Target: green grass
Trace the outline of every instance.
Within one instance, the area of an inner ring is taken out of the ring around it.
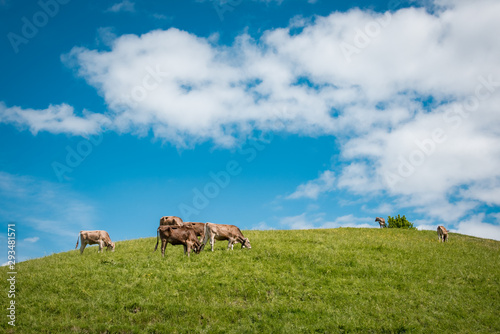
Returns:
[[[341,228],[328,230],[286,231],[245,231],[254,247],[248,251],[237,246],[233,251],[226,251],[227,242],[216,242],[216,252],[204,251],[187,259],[181,246],[167,246],[165,259],[159,252],[153,253],[156,238],[118,242],[114,253],[97,254],[97,247],[87,248],[82,256],[75,250],[17,264],[16,331],[20,333],[295,333],[500,333],[500,242],[452,234],[448,244],[438,243],[436,232],[392,229],[359,229]],[[0,332],[7,332],[12,329],[3,315]],[[6,279],[2,279],[2,291],[8,291]],[[2,305],[7,305],[6,294],[2,292]],[[5,267],[0,270],[2,277],[7,276]]]

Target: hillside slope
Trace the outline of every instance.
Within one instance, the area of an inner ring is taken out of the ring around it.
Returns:
[[[98,254],[95,246],[86,249],[82,256],[75,250],[17,264],[16,332],[63,333],[114,333],[257,332],[261,333],[282,332],[358,332],[489,333],[500,332],[500,242],[452,234],[448,244],[438,243],[436,232],[392,229],[358,229],[340,228],[327,230],[245,231],[245,236],[249,237],[253,248],[248,251],[237,246],[233,251],[226,251],[227,242],[216,242],[216,252],[205,251],[185,258],[181,246],[168,246],[164,260],[159,251],[153,253],[156,238],[149,238],[118,242],[114,253]],[[4,317],[0,325],[1,332],[12,330]],[[2,279],[2,291],[8,291],[6,280]],[[7,277],[7,267],[0,270],[2,277]],[[8,303],[3,292],[2,305]]]

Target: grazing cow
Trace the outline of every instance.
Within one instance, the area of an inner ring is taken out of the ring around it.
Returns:
[[[174,216],[162,216],[160,220],[160,226],[168,225],[169,226],[182,226],[184,225],[183,221],[180,217]]]
[[[200,222],[184,222],[185,227],[186,226],[189,226],[193,228],[196,236],[199,237],[199,241],[202,242],[204,238],[205,232],[205,224]]]
[[[380,217],[376,217],[375,221],[379,223],[381,229],[382,228],[387,227],[386,224],[385,219]]]
[[[197,238],[193,228],[185,226],[160,226],[157,230],[157,243],[154,250],[156,252],[160,238],[162,242],[161,250],[163,258],[164,256],[166,247],[169,242],[173,245],[178,245],[182,244],[184,247],[184,254],[188,253],[187,254],[189,258],[192,249],[198,254],[201,250],[201,245]]]
[[[251,248],[249,239],[244,237],[242,233],[238,227],[233,225],[228,225],[207,223],[205,225],[205,234],[201,249],[203,249],[206,243],[210,240],[211,248],[212,252],[214,250],[214,246],[215,240],[228,240],[228,250],[231,249],[232,250],[235,243],[241,243],[243,248]]]
[[[105,247],[109,250],[112,250],[114,253],[115,245],[111,240],[108,233],[102,230],[97,230],[95,231],[80,231],[77,241],[75,249],[78,248],[79,241],[81,242],[80,253],[82,254],[86,246],[87,245],[91,245],[98,244],[99,248],[98,252],[103,252],[103,248]]]
[[[444,242],[448,241],[448,232],[445,227],[440,225],[437,229],[438,239],[440,242]]]

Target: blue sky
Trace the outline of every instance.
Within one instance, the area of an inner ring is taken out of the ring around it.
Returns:
[[[239,225],[243,229],[333,228],[342,226],[377,227],[374,217],[404,214],[421,229],[434,229],[441,224],[456,232],[500,240],[500,119],[498,109],[500,98],[500,45],[494,35],[499,29],[500,4],[495,1],[372,1],[274,0],[192,1],[8,1],[0,1],[0,181],[1,244],[6,245],[7,224],[16,223],[19,261],[72,249],[80,229],[106,229],[114,241],[154,236],[161,215],[178,215],[185,220]]]

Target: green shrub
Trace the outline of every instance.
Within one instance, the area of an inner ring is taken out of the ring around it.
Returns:
[[[399,215],[394,217],[388,216],[388,221],[387,221],[389,229],[390,228],[396,228],[411,229],[415,229],[414,224],[407,220],[407,219],[404,214],[402,217],[398,214]]]

